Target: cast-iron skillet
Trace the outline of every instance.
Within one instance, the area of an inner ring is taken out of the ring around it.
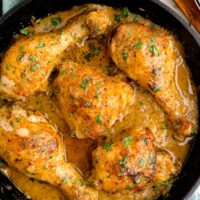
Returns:
[[[167,28],[168,29],[173,31],[177,36],[179,41],[183,44],[186,56],[186,60],[192,72],[194,82],[198,87],[200,84],[200,39],[186,22],[168,7],[156,0],[90,0],[40,0],[26,0],[15,7],[6,14],[0,19],[0,51],[5,50],[9,45],[12,34],[30,23],[31,17],[32,16],[39,18],[51,13],[61,10],[68,9],[75,5],[81,5],[85,3],[95,3],[104,4],[115,7],[123,7],[128,6],[131,11],[140,14],[145,17],[147,17],[156,23]],[[192,143],[192,146],[179,178],[171,189],[170,194],[166,199],[175,200],[188,199],[200,183],[200,144],[197,143],[200,141],[200,134],[197,134]],[[21,200],[26,198],[15,188],[9,192],[4,185],[10,184],[9,180],[1,175],[0,176],[0,200]],[[5,193],[1,193],[2,187],[4,192]],[[198,93],[198,99],[199,97],[199,91]]]

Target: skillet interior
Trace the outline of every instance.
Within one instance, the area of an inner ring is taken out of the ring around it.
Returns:
[[[194,38],[194,34],[190,29],[189,25],[183,25],[175,18],[180,18],[168,8],[163,8],[159,6],[157,0],[145,1],[147,0],[131,0],[133,1],[125,0],[121,1],[111,0],[93,0],[89,1],[77,0],[70,1],[62,0],[57,1],[53,0],[27,0],[13,9],[3,17],[0,21],[0,51],[3,51],[9,44],[10,39],[13,33],[20,29],[23,25],[26,26],[30,21],[32,16],[39,18],[48,14],[55,12],[59,10],[65,10],[75,5],[80,5],[86,3],[97,3],[109,5],[115,7],[123,7],[128,6],[131,11],[139,14],[168,29],[173,31],[177,36],[180,42],[183,44],[186,55],[186,60],[192,72],[193,79],[197,87],[200,85],[200,38],[196,37],[196,41]],[[200,150],[200,145],[198,145],[198,140],[200,140],[200,135],[198,134],[194,140],[188,157],[183,167],[179,180],[175,183],[170,192],[170,196],[166,199],[174,200],[183,199],[188,199],[197,186],[200,182],[200,158],[199,154]],[[14,193],[16,193],[13,189],[12,195],[12,199],[20,200],[23,199]],[[11,199],[11,197],[7,196],[6,197],[6,193],[2,194],[0,192],[0,199]],[[167,10],[168,10],[175,15],[173,17]],[[1,176],[0,180],[5,181]],[[199,91],[198,93],[198,99],[199,97]],[[163,6],[162,4],[159,5]]]

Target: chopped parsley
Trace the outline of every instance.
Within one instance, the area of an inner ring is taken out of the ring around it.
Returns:
[[[87,186],[89,184],[87,182],[81,179],[77,180],[77,183],[81,186]]]
[[[35,62],[35,58],[34,57],[30,55],[29,58],[30,61]]]
[[[61,22],[62,21],[60,17],[56,18],[51,18],[51,24],[54,26],[59,25]]]
[[[98,99],[99,97],[99,95],[97,91],[94,96],[94,98]]]
[[[155,74],[159,74],[161,70],[161,67],[153,69],[152,73]]]
[[[69,129],[68,133],[70,137],[75,137],[76,135],[74,131],[70,130]]]
[[[27,36],[28,34],[29,36],[29,32],[28,28],[23,28],[25,29],[21,29],[20,32],[22,34]]]
[[[30,71],[34,71],[40,68],[39,67],[37,64],[33,64],[35,65],[30,66]]]
[[[115,15],[115,20],[116,22],[120,22],[122,20],[120,15]]]
[[[93,50],[93,55],[98,55],[100,52],[100,48],[98,47],[94,47]]]
[[[166,124],[164,124],[161,128],[164,130],[168,129],[168,125]]]
[[[127,17],[129,15],[129,11],[128,7],[124,7],[121,12],[123,13],[121,14],[125,17]]]
[[[153,92],[156,93],[160,91],[161,90],[161,86],[159,85],[157,85],[157,86],[153,88]]]
[[[20,47],[19,45],[19,52],[16,59],[18,60],[16,61],[20,61],[24,53],[25,52],[24,47],[22,44]]]
[[[89,53],[85,55],[84,58],[85,60],[89,62],[89,60],[90,62],[92,58],[92,54],[90,53]]]
[[[127,190],[132,190],[132,187],[130,185],[126,185],[125,188]]]
[[[134,46],[138,49],[144,48],[143,47],[143,45],[140,39],[139,42]]]
[[[139,184],[141,180],[139,179],[141,178],[135,178],[134,181],[135,184]]]
[[[138,22],[140,17],[139,15],[135,15],[133,19],[134,22]]]
[[[88,101],[87,106],[88,108],[92,108],[93,106],[93,104],[89,102]]]
[[[112,148],[111,147],[112,143],[113,144],[115,143],[111,141],[111,142],[106,143],[103,145],[103,149],[107,151],[107,152],[111,151]]]
[[[22,147],[26,147],[27,145],[28,144],[24,141],[22,141],[21,144]]]
[[[194,136],[198,134],[198,130],[195,128],[194,128],[191,133],[191,136]]]
[[[95,119],[96,119],[97,124],[101,125],[102,124],[101,115],[99,112],[98,114]]]
[[[132,136],[128,136],[123,139],[123,144],[126,149],[127,147],[128,149],[129,143],[134,141],[134,138]]]
[[[82,81],[80,86],[81,86],[82,89],[87,90],[88,84],[90,80],[90,78],[86,77],[88,78],[86,78]]]
[[[123,52],[122,57],[123,55],[123,60],[128,61],[126,60],[130,57],[129,56],[127,52]]]
[[[150,38],[151,42],[155,42],[155,36],[151,35]]]
[[[126,165],[128,160],[128,156],[123,157],[120,161],[119,159],[119,162],[120,166],[125,167],[125,165]]]
[[[144,167],[145,163],[145,161],[141,158],[139,158],[138,161],[138,163],[140,167]]]
[[[7,63],[5,68],[8,72],[9,68],[9,65]]]
[[[26,68],[25,68],[21,75],[22,78],[26,78]]]
[[[66,177],[62,179],[61,178],[61,183],[64,184],[65,184],[71,179],[72,179],[73,176],[68,176],[70,177]]]
[[[141,139],[144,143],[144,144],[148,145],[148,138],[144,137],[141,138]]]
[[[160,187],[167,186],[172,186],[173,184],[174,183],[170,180],[168,180],[163,182],[157,183],[153,186],[153,189],[159,189]]]
[[[98,89],[100,89],[100,83],[96,83],[98,84],[95,84],[95,87]]]
[[[152,54],[153,56],[156,55],[154,56],[159,56],[159,52],[156,46],[152,44],[149,45],[149,50]]]
[[[45,47],[45,45],[41,40],[41,43],[40,41],[36,47],[37,48],[41,48]]]

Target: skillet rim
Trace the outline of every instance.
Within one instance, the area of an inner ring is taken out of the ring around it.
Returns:
[[[188,31],[191,36],[195,41],[200,49],[200,34],[193,29],[190,23],[183,18],[175,11],[171,8],[159,0],[149,0],[152,2],[157,5],[163,9],[171,15]],[[36,1],[37,2],[39,0],[23,0],[20,2],[0,17],[0,27],[12,16],[18,11],[32,2]],[[196,190],[200,185],[200,174],[199,177],[195,180],[191,186],[190,190],[185,193],[184,198],[185,200],[189,200],[189,199]],[[196,138],[195,136],[193,143],[192,143],[186,159],[186,162],[188,162],[187,159],[191,156],[190,154],[194,146],[197,145],[196,142]],[[87,1],[86,3],[88,3]]]

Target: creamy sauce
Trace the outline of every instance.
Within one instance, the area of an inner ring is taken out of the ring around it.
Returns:
[[[181,165],[185,159],[190,146],[190,138],[181,143],[174,140],[172,135],[174,131],[170,124],[166,115],[161,108],[156,102],[150,93],[143,89],[133,83],[130,84],[134,84],[135,92],[135,103],[130,107],[130,112],[124,119],[122,123],[116,123],[113,129],[113,133],[118,133],[127,128],[140,126],[149,127],[155,136],[157,145],[159,147],[165,148],[170,154]],[[47,94],[40,94],[29,97],[23,102],[18,102],[21,106],[30,110],[39,111],[45,115],[53,125],[57,127],[58,131],[63,134],[63,141],[66,147],[66,159],[74,164],[76,168],[80,170],[84,177],[88,177],[88,173],[91,168],[91,162],[90,152],[95,146],[95,141],[87,140],[79,140],[70,136],[70,132],[68,127],[64,121],[55,102],[55,99],[51,97],[51,91]],[[106,41],[101,37],[97,38],[89,39],[85,41],[78,46],[71,47],[64,52],[63,59],[70,59],[78,63],[90,65],[93,67],[101,67],[103,73],[119,76],[123,79],[125,79],[125,75],[118,71],[113,64],[107,54],[106,49]],[[7,168],[8,175],[11,179],[23,192],[34,200],[61,200],[65,199],[61,192],[54,188],[46,184],[29,178],[8,167]],[[37,21],[29,30],[33,32],[47,32],[58,28],[62,28],[66,23],[67,19],[74,15],[74,12],[81,12],[85,8],[77,7],[69,11],[61,12]],[[185,103],[187,103],[187,92],[192,93],[193,89],[191,85],[188,84],[189,74],[185,65],[181,65],[177,62],[176,79],[176,84],[181,96],[185,99]],[[147,190],[126,196],[122,196],[118,194],[110,195],[100,194],[100,199],[156,199],[161,193],[165,194],[169,188],[158,190]],[[52,18],[59,18],[61,22],[58,26],[52,26],[51,21]],[[91,47],[96,47],[99,51],[92,56]],[[138,16],[138,20],[151,24],[151,22]],[[21,130],[19,134],[25,135],[29,134],[25,130]],[[137,18],[137,15],[131,15],[132,18]],[[35,121],[39,119],[31,119]]]

